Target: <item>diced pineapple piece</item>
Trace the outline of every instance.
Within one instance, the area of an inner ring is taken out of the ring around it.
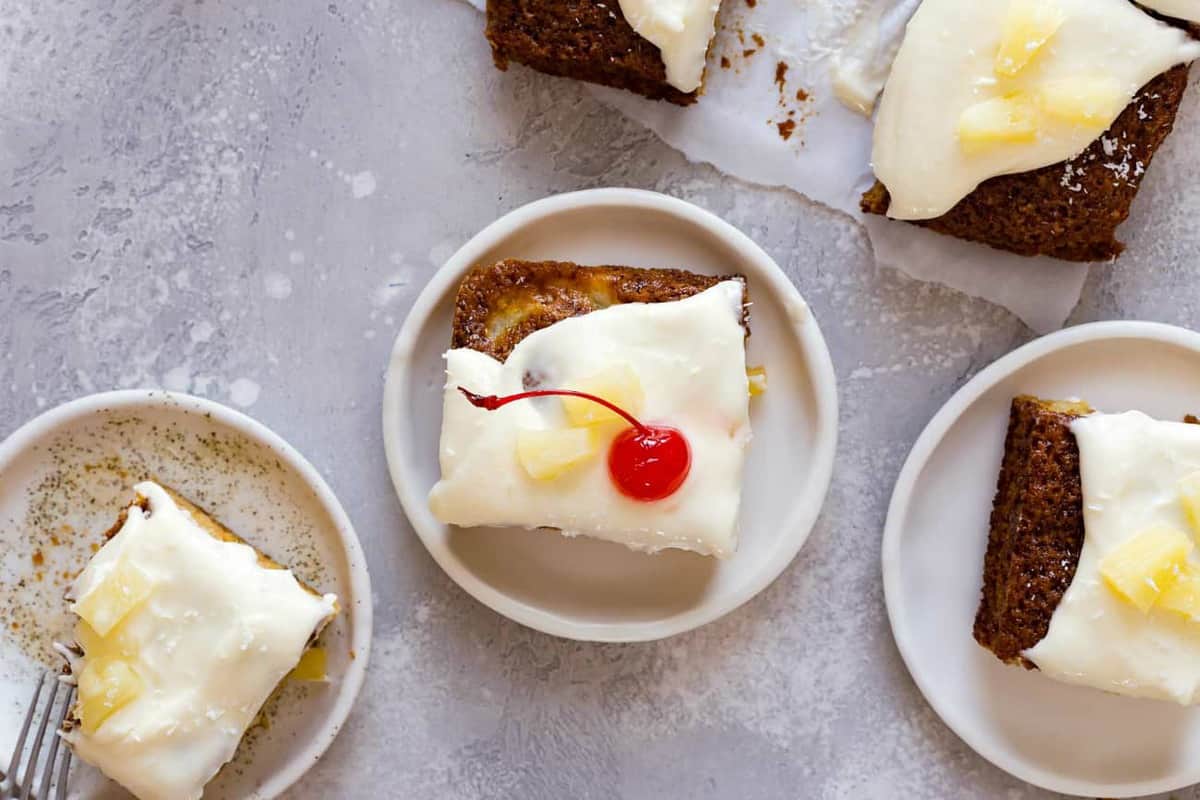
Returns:
[[[85,654],[89,656],[99,654],[104,650],[104,641],[86,621],[80,620],[76,623],[74,634],[76,642],[82,649]]]
[[[590,428],[568,428],[566,429],[538,430],[525,429],[518,432],[517,443],[517,459],[528,475],[536,480],[551,480],[560,477],[575,467],[593,458],[599,450],[599,436]]]
[[[622,364],[607,369],[568,388],[600,397],[621,408],[628,413],[635,416],[640,413],[644,400],[643,390],[636,374],[628,365]],[[563,410],[570,424],[576,426],[587,426],[618,422],[625,422],[621,416],[599,404],[579,397],[562,397]]]
[[[106,637],[128,614],[149,597],[154,588],[154,583],[136,567],[122,560],[104,579],[74,605],[73,611],[88,623],[100,637]]]
[[[750,397],[754,397],[762,395],[767,391],[768,383],[766,368],[761,366],[746,369],[749,386],[749,393]]]
[[[114,627],[107,636],[102,637],[86,622],[81,619],[76,624],[74,633],[76,642],[87,656],[117,656],[132,658],[137,655],[137,644],[126,632],[128,627],[123,624]]]
[[[125,661],[113,658],[89,658],[78,680],[78,701],[77,712],[84,731],[89,734],[95,732],[109,717],[132,701],[142,692],[143,682],[134,669]]]
[[[1178,485],[1181,503],[1185,514],[1194,534],[1200,534],[1200,471],[1189,474],[1181,479]]]
[[[1161,608],[1178,613],[1190,619],[1200,621],[1200,574],[1192,564],[1187,563],[1176,580],[1162,592],[1155,604],[1156,608]]]
[[[1193,547],[1191,540],[1184,532],[1165,524],[1157,524],[1140,532],[1108,553],[1100,563],[1101,576],[1112,591],[1142,611],[1147,611],[1163,593],[1171,587],[1187,569],[1187,558]]]
[[[959,118],[957,132],[960,145],[967,153],[975,153],[1003,144],[1022,143],[1036,140],[1038,133],[1037,109],[1027,96],[1020,94],[1012,94],[978,103],[967,108]]]
[[[1003,25],[1001,43],[996,56],[994,68],[996,74],[1001,77],[1013,77],[1026,67],[1046,43],[1055,35],[1066,19],[1066,15],[1055,0],[1012,0]]]
[[[74,638],[86,656],[91,657],[121,656],[127,658],[132,658],[137,655],[137,644],[131,637],[126,635],[126,626],[118,625],[108,632],[108,636],[102,636],[91,628],[87,621],[79,620],[74,631]]]
[[[1063,121],[1077,125],[1091,127],[1101,130],[1107,128],[1127,104],[1128,100],[1118,80],[1108,77],[1074,76],[1044,83],[1039,90],[1042,109],[1046,114]]]
[[[323,647],[312,647],[305,651],[297,664],[290,673],[290,677],[295,680],[310,682],[323,682],[327,680],[327,653]]]

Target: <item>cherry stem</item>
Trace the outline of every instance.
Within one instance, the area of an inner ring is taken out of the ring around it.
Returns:
[[[648,433],[649,429],[630,414],[618,406],[598,396],[573,390],[534,390],[506,396],[488,395],[478,395],[459,385],[458,389],[472,405],[491,411],[498,409],[510,403],[524,399],[549,396],[568,396],[581,398],[601,405],[622,417],[642,434]]]

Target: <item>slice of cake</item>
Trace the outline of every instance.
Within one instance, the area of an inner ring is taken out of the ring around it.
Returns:
[[[505,261],[473,271],[460,285],[447,371],[440,451],[441,478],[430,493],[430,507],[441,522],[465,527],[496,526],[557,529],[567,535],[587,535],[651,552],[674,547],[723,558],[735,550],[744,453],[750,437],[748,379],[745,354],[746,286],[741,277],[717,278],[675,270],[644,270],[626,267],[583,267],[570,263]]]
[[[924,0],[908,27],[879,106],[872,158],[877,184],[862,197],[861,209],[1023,255],[1047,255],[1077,262],[1116,258],[1123,248],[1116,238],[1151,160],[1173,126],[1187,82],[1186,63],[1200,56],[1200,45],[1185,32],[1145,13],[1127,0],[987,0],[967,5],[951,0]]]
[[[1094,413],[1086,404],[1017,397],[1013,402],[985,559],[982,598],[973,629],[977,641],[1003,661],[1039,670],[1058,680],[1127,695],[1192,704],[1200,702],[1200,558],[1196,557],[1195,540],[1200,533],[1200,425],[1155,420],[1137,411],[1115,414]]]
[[[703,83],[706,55],[714,33],[719,0],[514,0],[487,0],[487,35],[497,67],[504,71],[510,62],[517,62],[546,73],[629,90],[652,99],[687,105],[695,102]]]
[[[1020,654],[1044,638],[1054,611],[1071,582],[1083,543],[1083,523],[1078,448],[1069,427],[1076,418],[1092,410],[1084,403],[1054,402],[1023,395],[1013,400],[998,485],[991,516],[988,543],[984,564],[983,593],[974,626],[974,638],[1004,662],[1034,666]]]
[[[297,664],[338,609],[336,596],[319,594],[296,579],[291,572],[252,548],[198,507],[167,488],[148,482],[136,485],[137,500],[122,513],[108,538],[71,587],[72,611],[78,615],[76,646],[68,652],[79,695],[63,734],[76,754],[143,800],[200,799],[205,786],[233,756],[240,741],[277,685]]]

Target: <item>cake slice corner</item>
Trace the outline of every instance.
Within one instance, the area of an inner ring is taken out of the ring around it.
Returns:
[[[544,73],[598,84],[633,92],[652,100],[661,100],[683,106],[695,103],[703,88],[685,93],[667,81],[666,68],[658,48],[636,32],[622,14],[617,0],[605,4],[594,0],[486,0],[486,33],[497,69],[506,70],[509,62],[517,62]]]

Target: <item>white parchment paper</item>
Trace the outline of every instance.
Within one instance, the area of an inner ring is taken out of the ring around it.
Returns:
[[[599,99],[654,131],[661,139],[693,161],[709,163],[726,174],[757,184],[789,187],[811,199],[848,214],[865,225],[880,264],[896,268],[917,279],[939,283],[1007,307],[1039,334],[1061,327],[1078,300],[1088,267],[1046,258],[1027,259],[935,234],[913,226],[861,214],[857,200],[873,181],[869,164],[872,126],[869,119],[845,107],[833,94],[833,62],[850,51],[879,66],[883,74],[917,0],[752,0],[724,0],[717,39],[710,50],[705,94],[697,104],[682,108],[603,87],[588,87]],[[478,7],[484,0],[469,0]]]

